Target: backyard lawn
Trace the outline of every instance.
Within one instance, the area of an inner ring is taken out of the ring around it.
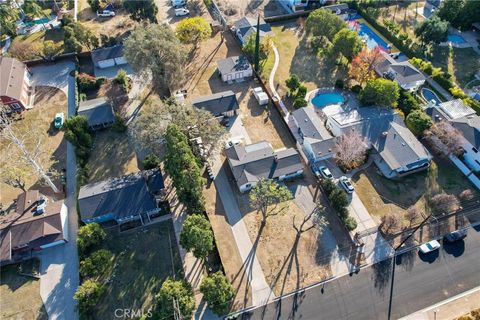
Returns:
[[[453,48],[436,46],[433,51],[433,56],[431,59],[434,66],[439,67],[453,75],[455,81],[463,88],[469,82],[475,79],[475,74],[480,68],[480,56],[471,48]]]
[[[109,231],[107,238],[103,243],[104,248],[110,250],[113,254],[113,272],[108,275],[111,282],[106,285],[106,291],[94,311],[95,319],[111,319],[115,309],[122,308],[137,310],[141,309],[147,310],[154,305],[154,297],[158,292],[163,281],[168,277],[174,277],[181,278],[182,266],[172,222],[168,221],[156,224],[150,226],[121,233]]]
[[[18,265],[9,265],[1,268],[0,281],[0,319],[11,320],[15,320],[19,319],[26,320],[47,320],[48,317],[40,295],[40,280],[32,277],[20,275],[18,273]]]
[[[427,201],[432,196],[443,191],[449,194],[457,195],[466,189],[474,189],[460,171],[446,160],[442,159],[435,159],[427,171],[411,174],[398,181],[387,179],[381,176],[377,173],[377,169],[374,165],[354,177],[353,180],[358,195],[367,209],[379,223],[382,216],[387,214],[392,213],[404,216],[408,207],[415,206],[421,209],[425,212],[429,211]],[[404,220],[404,226],[408,221]]]
[[[389,21],[393,21],[400,26],[402,32],[407,33],[410,37],[415,38],[414,29],[415,25],[423,21],[424,17],[420,14],[416,12],[416,8],[422,8],[426,2],[423,1],[411,2],[400,2],[395,5],[386,6],[375,9],[370,9],[378,15],[377,19],[381,22]]]

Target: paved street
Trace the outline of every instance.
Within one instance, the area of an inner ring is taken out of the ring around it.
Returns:
[[[466,240],[453,245],[443,245],[440,250],[427,256],[419,254],[416,249],[398,256],[394,283],[391,320],[405,316],[480,285],[480,226],[475,229],[470,228]],[[393,259],[389,259],[382,262],[360,270],[357,274],[347,275],[267,305],[252,311],[252,319],[319,319],[319,313],[322,319],[387,319],[390,293],[391,277],[391,266]]]

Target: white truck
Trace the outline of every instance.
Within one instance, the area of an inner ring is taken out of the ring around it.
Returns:
[[[257,87],[253,89],[253,94],[255,97],[260,106],[262,106],[268,104],[269,100],[268,96],[263,90],[261,87]]]

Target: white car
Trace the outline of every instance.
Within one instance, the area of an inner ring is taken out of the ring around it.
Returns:
[[[114,11],[104,10],[102,12],[98,12],[97,10],[97,17],[111,17],[115,16],[115,12]]]
[[[437,240],[433,240],[423,244],[419,247],[420,251],[421,252],[425,254],[438,250],[441,246],[439,242]]]
[[[184,8],[177,8],[179,9],[175,9],[175,16],[182,16],[189,15],[189,10]]]
[[[332,179],[333,177],[333,176],[329,169],[325,166],[321,166],[319,169],[322,176],[327,179]]]
[[[340,179],[341,186],[345,189],[346,192],[351,194],[352,193],[354,192],[354,188],[350,181],[347,177],[343,176]]]
[[[238,138],[233,138],[227,141],[224,146],[226,150],[236,145],[238,145],[242,143],[242,138],[240,137],[236,137]]]

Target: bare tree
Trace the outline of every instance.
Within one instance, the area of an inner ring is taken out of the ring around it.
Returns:
[[[262,179],[257,184],[250,192],[249,195],[250,205],[262,214],[263,220],[262,222],[265,223],[268,217],[278,215],[284,212],[288,207],[288,202],[286,205],[286,202],[292,199],[292,194],[288,188],[279,184],[273,180],[269,179]]]
[[[321,233],[328,224],[326,219],[321,208],[316,207],[312,212],[304,216],[299,226],[296,225],[295,220],[296,216],[292,217],[293,227],[299,235],[312,229],[317,228]],[[307,226],[309,221],[311,221],[311,225]]]
[[[422,211],[418,208],[414,206],[412,206],[408,208],[405,217],[408,221],[409,223],[409,227],[411,227],[418,218],[422,216]]]
[[[460,131],[455,128],[449,123],[445,121],[441,121],[433,126],[425,132],[425,137],[434,148],[440,151],[445,150],[445,148],[448,153],[452,153],[457,156],[461,155],[464,151],[462,147],[463,143],[463,136]]]
[[[430,200],[430,207],[435,214],[445,214],[453,212],[459,209],[460,208],[460,204],[458,198],[453,195],[443,192],[433,196]]]
[[[11,165],[18,164],[15,168],[18,172],[22,172],[21,176],[17,177],[18,182],[21,182],[25,176],[24,170],[26,165],[34,169],[35,173],[48,184],[55,193],[59,193],[58,189],[49,177],[52,173],[44,169],[44,166],[50,168],[55,162],[47,156],[44,151],[44,135],[33,128],[22,130],[24,133],[15,132],[11,124],[11,117],[7,114],[8,106],[0,105],[0,138],[5,142],[4,150],[8,150],[8,157]]]
[[[343,135],[336,138],[335,145],[335,156],[334,158],[337,164],[345,170],[350,170],[359,166],[364,162],[366,157],[366,153],[369,148],[368,141],[357,132],[356,131],[352,131],[348,133]]]
[[[399,216],[394,213],[390,213],[383,216],[382,215],[381,222],[381,228],[383,232],[387,234],[392,232],[396,229],[400,227],[401,222]]]

